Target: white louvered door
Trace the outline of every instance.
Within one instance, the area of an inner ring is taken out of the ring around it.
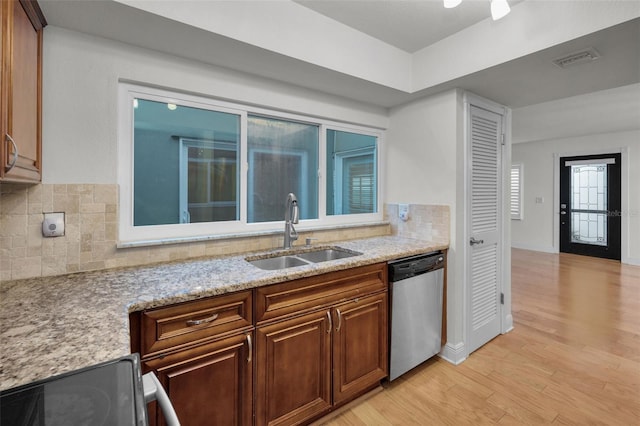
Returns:
[[[468,341],[470,353],[498,335],[501,329],[501,249],[502,199],[501,148],[503,115],[470,105],[470,142],[471,164],[468,188],[470,188],[469,201],[470,212],[468,228],[470,233],[468,264],[468,302],[469,328]]]

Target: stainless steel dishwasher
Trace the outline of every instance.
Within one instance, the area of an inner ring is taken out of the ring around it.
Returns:
[[[444,264],[444,254],[439,251],[422,255],[414,256],[389,262],[389,277],[391,293],[391,335],[389,380],[393,380],[440,352],[441,346]]]

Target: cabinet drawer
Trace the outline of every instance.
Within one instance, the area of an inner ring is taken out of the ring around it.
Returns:
[[[305,313],[343,301],[382,291],[387,289],[387,263],[379,263],[320,275],[268,286],[256,288],[256,317],[257,325],[261,325],[272,320]]]
[[[246,327],[252,327],[252,303],[251,290],[169,306],[169,307],[143,311],[141,315],[141,357],[150,356],[162,351],[175,349],[193,344],[215,336],[219,336],[238,331]]]

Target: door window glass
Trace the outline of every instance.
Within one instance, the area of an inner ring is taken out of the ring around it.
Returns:
[[[571,242],[593,244],[607,246],[607,164],[601,164],[571,165],[571,194],[572,198],[571,215],[572,230],[571,235]]]

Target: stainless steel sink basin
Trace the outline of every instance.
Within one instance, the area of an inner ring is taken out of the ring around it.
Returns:
[[[323,262],[342,259],[360,255],[361,253],[340,248],[341,247],[307,248],[303,247],[294,251],[290,251],[265,255],[261,255],[245,258],[246,261],[259,268],[265,270],[277,270]]]
[[[307,252],[299,253],[297,256],[303,259],[311,262],[316,263],[340,259],[347,258],[355,256],[360,255],[360,253],[352,252],[341,249],[335,248],[328,248]]]
[[[293,256],[286,256],[280,256],[263,259],[248,260],[248,262],[259,268],[266,270],[276,270],[299,266],[306,265],[309,263],[305,261]]]

